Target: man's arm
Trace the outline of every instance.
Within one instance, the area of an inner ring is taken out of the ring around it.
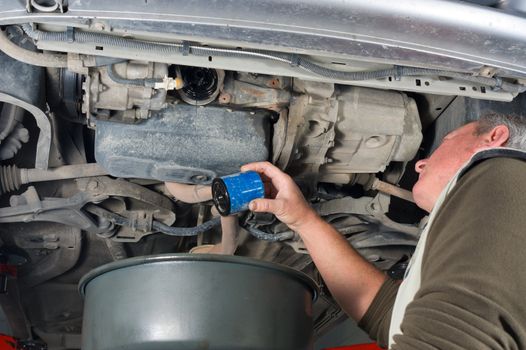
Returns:
[[[275,166],[267,162],[249,164],[242,167],[242,171],[254,170],[261,174],[270,187],[270,198],[253,200],[249,207],[252,211],[273,213],[280,220],[300,235],[315,264],[336,301],[349,316],[358,321],[363,317],[386,278],[384,274],[358,254],[340,233],[318,216],[305,200],[299,189],[292,179]]]

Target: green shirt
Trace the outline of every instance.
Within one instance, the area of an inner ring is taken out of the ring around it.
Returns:
[[[439,210],[432,226],[426,243],[422,265],[421,288],[407,308],[401,327],[403,334],[395,336],[393,349],[526,349],[526,299],[526,273],[521,272],[526,264],[526,173],[526,162],[518,159],[500,157],[486,160],[475,166],[460,179]],[[399,283],[387,279],[359,324],[367,332],[383,346],[387,343],[392,309]]]

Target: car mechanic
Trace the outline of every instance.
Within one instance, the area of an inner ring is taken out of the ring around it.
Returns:
[[[422,233],[404,280],[401,284],[387,276],[359,255],[340,233],[318,216],[306,201],[292,178],[270,163],[262,162],[248,164],[242,167],[242,171],[255,170],[271,184],[272,198],[253,200],[248,207],[254,212],[270,212],[299,234],[330,291],[345,312],[381,346],[393,349],[526,349],[526,304],[522,299],[526,286],[523,269],[526,258],[526,241],[523,236],[526,226],[526,193],[523,188],[526,178],[526,119],[519,116],[490,113],[449,133],[429,158],[420,160],[414,165],[419,177],[413,188],[414,199],[418,206],[430,213],[429,220]]]

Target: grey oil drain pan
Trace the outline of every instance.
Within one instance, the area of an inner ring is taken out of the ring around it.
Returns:
[[[95,269],[82,278],[79,285],[80,292],[85,298],[82,335],[82,350],[107,350],[126,349],[130,350],[215,349],[233,350],[240,349],[282,349],[286,350],[312,349],[312,303],[316,299],[318,291],[316,284],[306,275],[290,268],[275,264],[237,256],[172,254],[132,258],[111,263]]]

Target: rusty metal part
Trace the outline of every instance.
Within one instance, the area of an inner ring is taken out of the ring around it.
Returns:
[[[220,95],[219,96],[219,103],[233,105],[240,107],[251,107],[269,109],[269,110],[278,111],[282,109],[290,103],[291,95],[289,91],[280,89],[272,88],[272,81],[277,87],[278,84],[275,79],[269,81],[270,87],[257,85],[251,82],[247,82],[234,79],[227,79]]]
[[[384,193],[392,195],[410,202],[415,203],[413,196],[411,191],[406,190],[375,178],[372,183],[371,188],[373,190],[377,190]]]

